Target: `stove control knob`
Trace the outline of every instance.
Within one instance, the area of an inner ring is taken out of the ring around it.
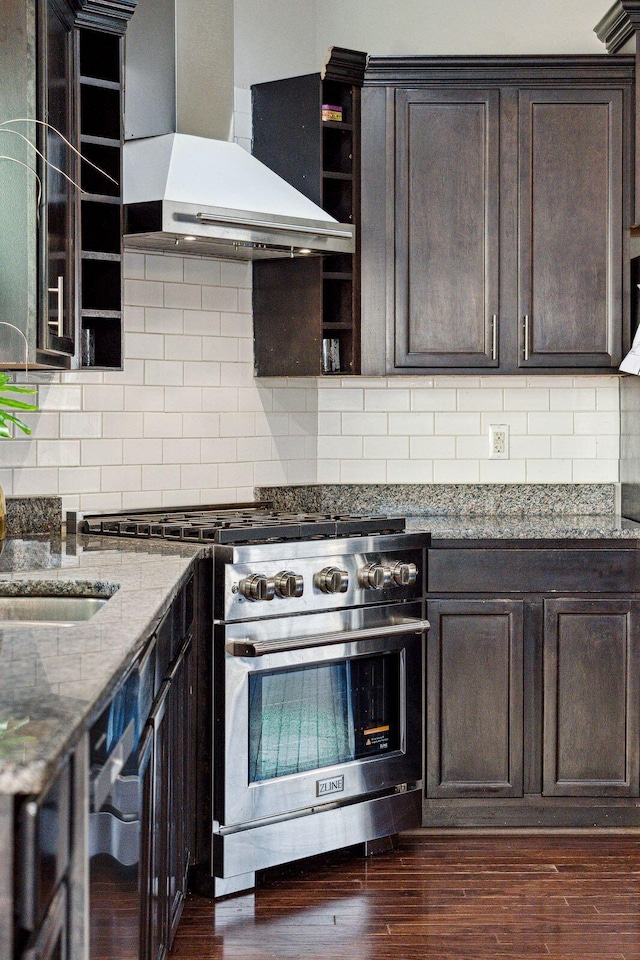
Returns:
[[[302,596],[304,591],[304,581],[303,576],[290,571],[281,571],[275,577],[275,592],[278,597],[285,598],[297,598]]]
[[[335,567],[326,567],[314,575],[314,585],[322,592],[328,594],[334,594],[347,592],[349,581],[348,571]]]
[[[409,562],[396,561],[391,564],[391,575],[393,583],[397,586],[409,586],[416,583],[418,570],[416,564]]]
[[[362,587],[366,589],[383,589],[391,584],[392,576],[391,569],[389,566],[378,563],[369,563],[359,571],[359,581]]]
[[[275,593],[275,583],[274,579],[260,574],[254,574],[241,580],[239,584],[239,592],[247,599],[253,601],[268,601],[273,600]]]

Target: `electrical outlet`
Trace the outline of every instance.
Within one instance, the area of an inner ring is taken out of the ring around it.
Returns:
[[[509,459],[509,426],[506,424],[494,424],[489,426],[489,459]]]

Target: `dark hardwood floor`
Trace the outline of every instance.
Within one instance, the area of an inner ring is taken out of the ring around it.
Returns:
[[[640,960],[640,831],[602,833],[500,834],[449,834],[418,832],[401,836],[399,850],[363,860],[346,851],[265,873],[256,891],[213,903],[197,895],[188,898],[170,960],[347,960],[502,960]]]

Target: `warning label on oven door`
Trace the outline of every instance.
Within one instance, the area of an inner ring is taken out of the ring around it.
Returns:
[[[369,751],[386,750],[389,746],[389,733],[390,729],[388,724],[381,726],[363,730],[365,750]]]

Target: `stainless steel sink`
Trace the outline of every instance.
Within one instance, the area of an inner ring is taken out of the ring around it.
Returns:
[[[71,624],[88,620],[108,601],[109,597],[95,597],[60,595],[49,596],[15,595],[13,596],[0,596],[0,623],[15,622],[26,624],[42,625],[48,623],[58,625]]]

